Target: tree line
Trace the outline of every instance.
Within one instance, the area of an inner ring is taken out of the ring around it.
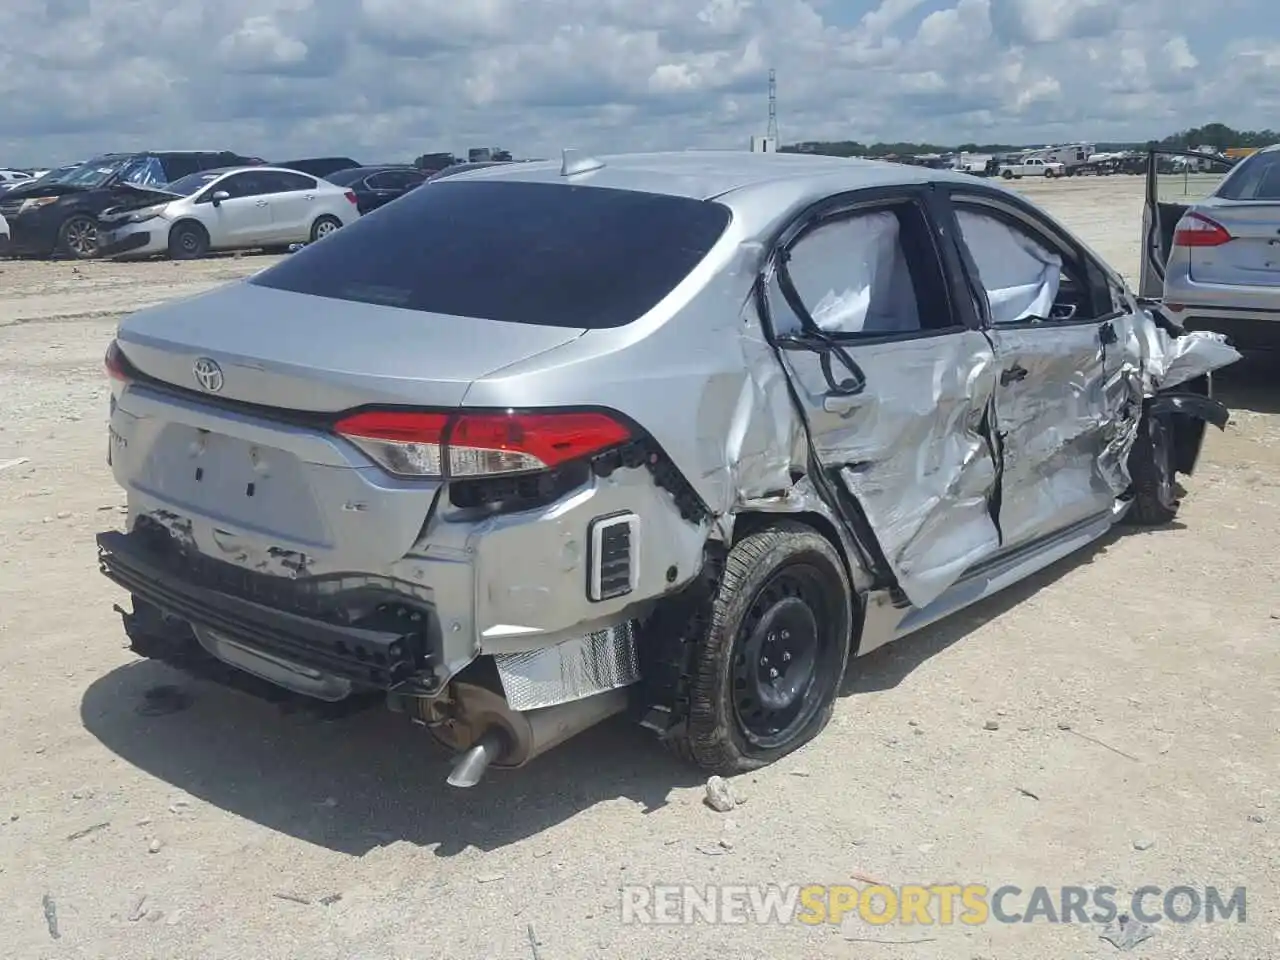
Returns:
[[[811,153],[840,157],[877,157],[948,153],[953,151],[986,154],[1012,153],[1044,144],[964,143],[955,146],[918,142],[877,142],[868,144],[850,140],[846,141],[805,141],[779,146],[779,153]],[[1221,150],[1231,147],[1260,147],[1280,142],[1280,134],[1272,130],[1237,130],[1217,121],[1200,127],[1189,128],[1170,135],[1159,141],[1144,141],[1095,143],[1096,148],[1102,152],[1145,148],[1152,145],[1185,150],[1206,146]]]

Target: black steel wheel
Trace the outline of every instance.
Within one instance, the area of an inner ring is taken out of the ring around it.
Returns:
[[[209,247],[209,236],[203,227],[196,223],[187,223],[175,224],[170,233],[168,247],[170,257],[175,260],[186,260],[202,258],[207,252]]]
[[[709,628],[697,647],[686,728],[669,742],[678,753],[712,773],[733,774],[765,766],[813,739],[828,724],[845,670],[850,644],[852,602],[848,579],[840,556],[824,536],[804,524],[784,521],[744,537],[730,550],[714,601]]]
[[[1131,523],[1143,526],[1155,526],[1169,523],[1175,518],[1180,506],[1180,491],[1176,479],[1174,431],[1167,417],[1145,414],[1139,425],[1138,434],[1130,453],[1129,462],[1133,503],[1126,517]]]
[[[59,231],[59,241],[58,245],[62,252],[73,258],[82,260],[96,257],[99,249],[99,239],[97,222],[94,218],[83,214],[73,214],[63,223]]]

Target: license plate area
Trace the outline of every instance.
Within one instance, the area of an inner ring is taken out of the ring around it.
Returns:
[[[307,466],[293,454],[275,447],[177,423],[169,423],[159,433],[136,485],[145,491],[195,515],[235,528],[234,532],[257,532],[296,542],[320,545],[327,541],[325,526],[308,481]]]

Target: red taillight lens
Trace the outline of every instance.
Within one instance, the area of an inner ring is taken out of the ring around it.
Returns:
[[[400,411],[366,411],[343,419],[335,427],[337,433],[351,441],[389,472],[402,476],[431,477],[442,475],[444,438],[449,419],[447,414]]]
[[[353,190],[349,190],[345,192],[346,199],[354,205],[358,203],[358,199],[356,194]]]
[[[1216,247],[1232,240],[1231,234],[1221,225],[1209,218],[1197,213],[1187,213],[1180,220],[1175,229],[1173,244],[1177,247]]]
[[[546,470],[623,443],[632,438],[629,429],[609,416],[596,413],[498,413],[450,415],[437,413],[394,411],[368,411],[345,418],[335,426],[336,432],[354,443],[385,469],[396,475],[418,477],[478,477]]]
[[[551,468],[622,443],[630,438],[630,432],[615,420],[602,414],[588,413],[552,413],[548,414],[516,414],[462,415],[455,422],[449,436],[448,459],[450,475],[458,477],[489,475]]]
[[[104,360],[104,365],[108,377],[121,383],[129,383],[132,379],[131,367],[120,348],[117,341],[113,340],[107,350]]]

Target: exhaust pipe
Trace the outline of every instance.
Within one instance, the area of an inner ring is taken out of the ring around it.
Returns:
[[[502,695],[483,687],[456,681],[453,693],[459,710],[456,723],[432,731],[449,746],[464,751],[454,764],[446,781],[453,787],[468,788],[476,785],[490,766],[505,768],[519,767],[592,726],[625,710],[629,702],[629,690],[619,688],[557,705],[526,711],[513,711]]]
[[[477,743],[464,753],[455,763],[447,780],[448,785],[461,788],[469,788],[475,786],[481,780],[489,765],[503,753],[505,748],[505,738],[500,728],[495,726],[490,728]]]

